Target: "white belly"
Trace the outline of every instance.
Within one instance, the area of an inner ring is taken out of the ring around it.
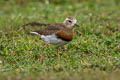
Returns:
[[[43,35],[40,35],[40,38],[44,40],[46,42],[50,44],[57,45],[62,45],[67,43],[68,42],[63,40],[59,38],[56,38],[58,37],[54,34],[46,36]]]

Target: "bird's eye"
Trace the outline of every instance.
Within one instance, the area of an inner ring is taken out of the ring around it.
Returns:
[[[68,20],[68,22],[72,23],[72,21]]]

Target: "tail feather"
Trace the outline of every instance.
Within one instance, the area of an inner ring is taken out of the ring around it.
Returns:
[[[32,31],[31,30],[30,34],[41,35],[39,33]]]

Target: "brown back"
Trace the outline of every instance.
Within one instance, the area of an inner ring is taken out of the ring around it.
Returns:
[[[65,28],[65,25],[61,23],[56,23],[58,24],[50,24],[48,25],[44,28],[40,30],[32,31],[35,32],[36,32],[42,35],[49,35],[55,33],[60,30]]]

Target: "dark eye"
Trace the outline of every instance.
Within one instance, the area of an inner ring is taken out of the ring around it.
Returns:
[[[72,23],[72,21],[68,20],[68,22]]]

